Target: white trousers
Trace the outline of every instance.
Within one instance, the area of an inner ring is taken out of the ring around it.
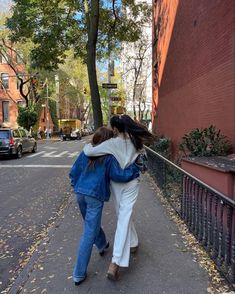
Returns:
[[[135,179],[127,183],[121,183],[111,182],[111,190],[114,201],[115,208],[117,216],[117,224],[114,241],[112,262],[120,266],[125,267],[129,267],[130,251],[130,247],[134,247],[138,245],[138,237],[132,220],[132,216],[133,208],[138,196],[139,190],[139,179]]]

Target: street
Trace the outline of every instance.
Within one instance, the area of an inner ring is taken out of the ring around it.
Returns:
[[[68,141],[64,142],[58,141],[38,142],[38,152],[34,154],[30,153],[26,154],[20,159],[0,158],[0,248],[1,252],[0,259],[0,291],[6,288],[10,281],[13,282],[19,272],[27,262],[42,238],[46,236],[47,230],[59,217],[63,215],[63,210],[66,206],[71,198],[72,192],[68,177],[69,168],[73,163],[83,147],[86,141],[84,139],[80,141]]]

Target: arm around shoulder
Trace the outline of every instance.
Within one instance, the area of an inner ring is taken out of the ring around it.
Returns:
[[[114,156],[110,157],[110,166],[109,175],[112,180],[116,182],[128,182],[138,177],[139,177],[139,169],[137,165],[136,164],[132,164],[127,167],[128,168],[122,169],[117,161]]]
[[[92,146],[92,144],[90,143],[85,145],[84,149],[83,150],[86,156],[94,157],[97,156],[101,156],[107,154],[112,154],[112,139],[109,139],[100,144],[96,146]]]

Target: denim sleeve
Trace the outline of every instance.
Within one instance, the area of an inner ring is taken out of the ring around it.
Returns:
[[[71,169],[69,173],[70,183],[71,181],[71,186],[74,187],[79,177],[82,172],[82,160],[83,154],[81,153],[76,160]]]
[[[110,162],[109,175],[111,179],[112,180],[116,182],[127,182],[132,180],[138,177],[139,175],[139,169],[136,164],[132,164],[127,167],[128,168],[122,169],[121,168],[117,160],[116,160],[114,156],[110,157]]]

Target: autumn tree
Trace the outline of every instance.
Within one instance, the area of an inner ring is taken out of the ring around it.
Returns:
[[[30,39],[35,45],[32,51],[31,57],[35,66],[53,70],[57,68],[59,64],[65,60],[66,52],[69,48],[74,48],[76,54],[83,58],[87,65],[95,129],[102,125],[102,115],[96,68],[97,59],[107,56],[111,50],[119,48],[122,41],[136,41],[139,37],[141,26],[150,16],[151,11],[146,4],[135,4],[135,0],[114,0],[110,1],[92,0],[54,0],[50,1],[38,0],[14,0],[13,13],[12,17],[8,19],[7,24],[12,33],[12,40],[16,42]],[[137,16],[141,14],[141,18]]]
[[[69,118],[70,116],[69,112],[72,107],[74,109],[72,117],[77,118],[84,122],[88,113],[90,109],[90,104],[89,95],[90,97],[87,69],[85,65],[79,57],[74,58],[72,49],[67,53],[67,57],[64,64],[60,65],[58,70],[55,72],[58,77],[58,99],[60,103],[61,114],[61,118]]]

